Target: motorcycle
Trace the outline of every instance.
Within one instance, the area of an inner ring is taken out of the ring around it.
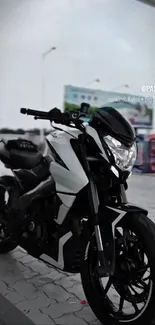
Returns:
[[[19,139],[0,142],[0,158],[7,168],[11,169],[14,176],[0,176],[0,254],[7,253],[19,245],[31,255],[48,264],[65,272],[74,273],[80,273],[84,292],[87,300],[95,315],[102,323],[115,325],[128,323],[130,325],[151,324],[155,317],[154,305],[155,301],[155,227],[153,222],[147,217],[148,213],[145,209],[129,203],[126,196],[127,180],[131,173],[135,162],[137,153],[135,132],[129,122],[117,111],[111,107],[105,107],[96,111],[87,123],[83,122],[82,117],[87,116],[88,107],[87,103],[82,103],[80,112],[62,113],[59,109],[55,108],[48,112],[22,108],[20,113],[32,116],[36,119],[49,120],[53,128],[47,136],[44,153],[40,153],[36,145],[29,141]]]

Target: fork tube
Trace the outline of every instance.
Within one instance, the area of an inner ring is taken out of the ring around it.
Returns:
[[[120,191],[121,203],[123,204],[127,204],[128,202],[126,193],[124,185],[125,184],[121,184],[120,187]]]

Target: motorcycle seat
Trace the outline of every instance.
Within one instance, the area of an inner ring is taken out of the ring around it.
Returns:
[[[22,151],[15,149],[13,151],[13,148],[10,152],[10,164],[16,167],[13,168],[18,168],[29,169],[33,168],[40,163],[40,162],[42,158],[42,154],[40,152],[36,152]]]
[[[25,140],[21,139],[16,139],[18,140],[9,140],[6,144],[2,144],[1,142],[0,151],[0,158],[3,163],[8,167],[14,169],[22,168],[25,169],[29,169],[33,168],[39,164],[42,158],[42,154],[38,150],[37,146],[30,141]]]

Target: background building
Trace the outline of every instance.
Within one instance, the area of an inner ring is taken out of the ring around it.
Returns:
[[[89,116],[98,108],[106,106],[111,106],[115,108],[128,120],[132,123],[134,127],[139,128],[137,127],[149,129],[153,127],[153,98],[151,97],[140,96],[136,96],[132,94],[122,93],[118,93],[110,91],[105,91],[97,89],[93,89],[71,86],[73,85],[67,85],[64,89],[64,110],[66,111],[75,110],[79,110],[81,102],[86,102],[90,104]]]

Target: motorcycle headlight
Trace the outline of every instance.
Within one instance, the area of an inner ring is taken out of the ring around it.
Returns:
[[[131,172],[132,169],[135,163],[137,156],[137,154],[136,143],[133,144],[132,147],[128,148],[125,146],[120,142],[114,138],[110,136],[105,136],[104,139],[109,147],[114,157],[116,165],[123,171],[127,171]]]

